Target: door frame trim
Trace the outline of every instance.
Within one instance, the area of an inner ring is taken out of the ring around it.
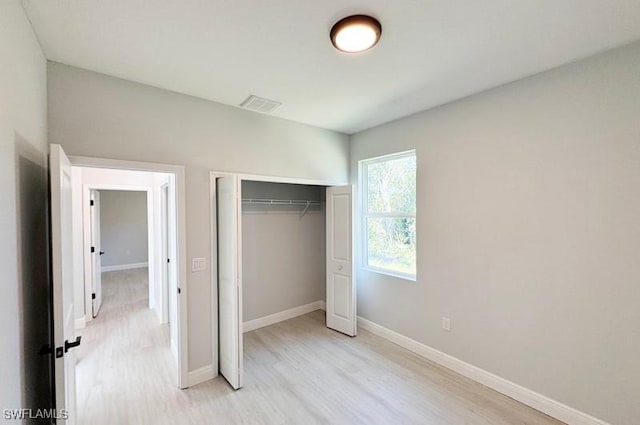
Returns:
[[[244,180],[286,184],[295,184],[321,186],[339,186],[350,185],[349,181],[298,178],[293,177],[253,174],[224,171],[210,171],[210,197],[209,201],[210,213],[210,250],[211,254],[210,259],[211,302],[212,344],[211,350],[212,354],[212,363],[213,377],[218,376],[219,372],[219,366],[218,347],[219,343],[218,326],[218,283],[217,244],[217,211],[216,178],[235,176],[239,178],[240,186]]]
[[[186,225],[186,194],[185,167],[180,165],[165,164],[101,158],[80,156],[69,156],[72,166],[119,169],[134,171],[160,172],[174,175],[175,181],[175,200],[177,228],[177,257],[176,261],[178,284],[181,290],[181,295],[178,299],[178,331],[177,386],[182,389],[189,387],[188,370],[188,363],[189,353],[187,304],[188,296]]]

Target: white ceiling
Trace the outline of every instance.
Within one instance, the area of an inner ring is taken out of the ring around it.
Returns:
[[[158,87],[226,104],[238,106],[250,93],[284,103],[273,115],[347,133],[352,133],[542,71],[640,38],[640,0],[323,0],[315,1],[281,0],[22,0],[47,56],[51,60]],[[334,50],[329,39],[329,28],[340,18],[355,13],[371,14],[381,21],[383,28],[382,40],[374,49],[361,55],[347,56]]]

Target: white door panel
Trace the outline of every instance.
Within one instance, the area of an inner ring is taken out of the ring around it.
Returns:
[[[54,325],[55,387],[56,409],[68,411],[69,418],[65,423],[69,425],[76,423],[75,352],[73,348],[80,340],[75,338],[75,332],[73,294],[73,261],[72,238],[72,167],[70,162],[62,149],[59,145],[51,145],[50,164],[51,218],[51,232],[53,287],[53,305]]]
[[[351,194],[342,194],[338,193],[332,195],[332,200],[331,210],[333,223],[332,228],[333,238],[332,249],[332,259],[336,261],[351,262],[351,247],[350,230],[351,222],[350,218],[351,200]]]
[[[234,176],[218,178],[216,183],[217,193],[218,273],[219,309],[219,360],[220,372],[235,390],[242,386],[243,351],[242,340],[242,301],[241,278],[241,230],[240,225],[241,201],[239,177]]]
[[[102,303],[101,266],[102,251],[101,247],[100,216],[100,192],[97,190],[90,190],[90,199],[92,200],[90,217],[91,221],[91,245],[94,249],[91,254],[92,260],[92,317],[97,317]]]
[[[333,313],[338,317],[346,320],[350,320],[351,314],[350,306],[351,304],[351,281],[350,277],[334,274],[333,277]]]
[[[169,224],[171,220],[170,204],[169,197],[169,185],[166,184],[161,187],[162,243],[163,278],[164,291],[168,294],[167,301],[168,321],[170,325],[170,342],[173,354],[177,354],[177,312],[176,308],[177,302],[177,288],[173,277],[172,266],[176,258],[172,258],[171,247],[171,229]]]
[[[352,336],[356,336],[356,293],[353,254],[353,186],[327,187],[326,205],[327,209],[326,215],[327,225],[327,266],[327,296],[326,315],[327,327]]]

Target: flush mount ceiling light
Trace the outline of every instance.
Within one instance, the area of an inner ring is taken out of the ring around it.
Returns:
[[[344,18],[337,22],[331,29],[330,36],[332,43],[336,49],[346,53],[359,53],[370,49],[376,45],[380,38],[382,32],[382,28],[380,22],[374,18],[364,15],[352,15]]]

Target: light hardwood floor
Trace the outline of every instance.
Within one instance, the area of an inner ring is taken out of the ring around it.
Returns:
[[[235,393],[221,377],[186,390],[178,390],[175,386],[174,362],[169,347],[167,326],[158,324],[154,313],[147,309],[146,268],[128,271],[105,273],[103,277],[104,304],[99,316],[84,331],[78,366],[79,425],[180,424],[381,424],[480,425],[561,424],[547,416],[446,369],[442,368],[366,331],[359,331],[357,338],[350,338],[325,328],[323,313],[319,311],[245,334],[245,387]]]

